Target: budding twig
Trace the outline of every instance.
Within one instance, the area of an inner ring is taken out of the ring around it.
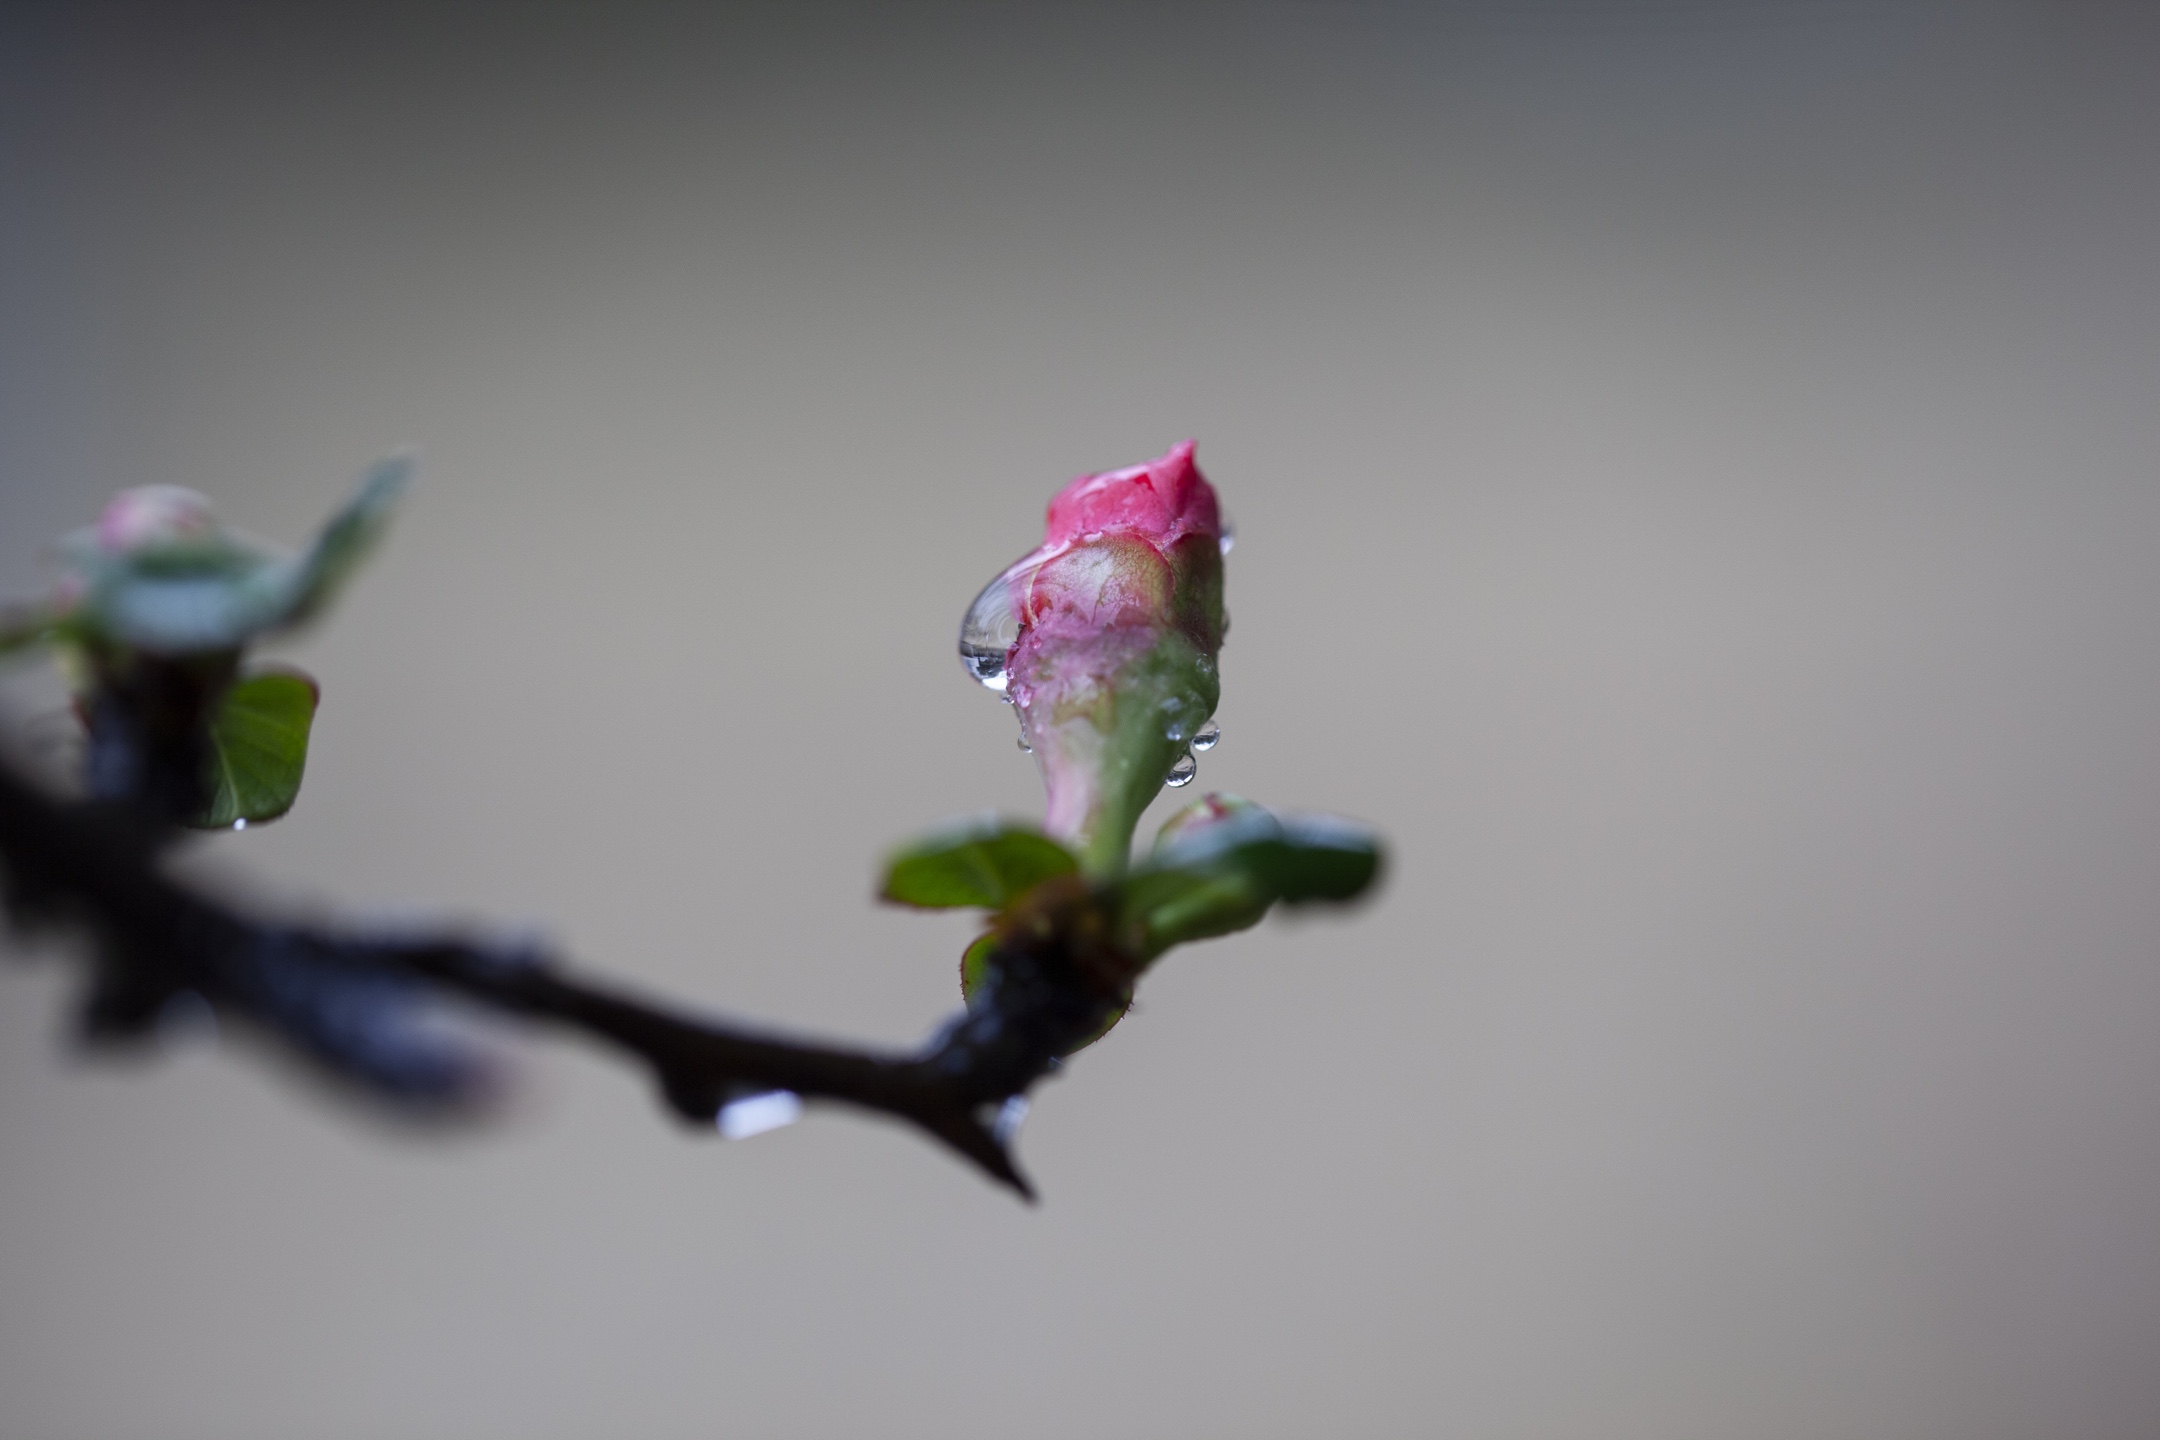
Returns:
[[[124,807],[58,800],[0,761],[0,865],[6,869],[8,911],[20,922],[72,921],[92,932],[95,974],[84,1022],[91,1037],[118,1038],[148,1030],[173,997],[191,993],[330,1070],[387,1098],[428,1106],[470,1098],[483,1076],[463,1054],[410,1032],[403,1015],[420,986],[455,994],[481,1008],[541,1020],[644,1061],[674,1112],[708,1125],[730,1100],[772,1089],[882,1112],[919,1127],[1025,1198],[1034,1194],[992,1121],[996,1108],[1057,1065],[1040,1012],[1054,998],[1019,986],[1004,1009],[989,1007],[958,1017],[923,1052],[891,1055],[785,1039],[679,1014],[663,1005],[579,979],[545,956],[448,937],[343,935],[252,918],[163,872],[157,860],[167,834]]]

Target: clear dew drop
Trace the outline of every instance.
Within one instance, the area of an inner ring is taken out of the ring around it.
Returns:
[[[789,1125],[800,1119],[804,1108],[800,1096],[789,1090],[773,1090],[742,1096],[722,1106],[716,1118],[716,1127],[723,1138],[734,1140],[744,1139]]]
[[[244,818],[240,818],[235,820],[229,828],[234,831],[245,831],[248,827],[248,821]]]
[[[1193,755],[1188,752],[1180,757],[1166,776],[1165,783],[1172,788],[1179,788],[1191,783],[1197,774],[1197,762]]]
[[[1220,742],[1221,734],[1220,727],[1210,719],[1192,738],[1191,749],[1197,752],[1205,752],[1211,750]]]
[[[1017,747],[1023,752],[1032,754],[1032,746],[1025,731],[1024,724],[1017,738]]]
[[[1236,539],[1234,526],[1227,515],[1221,516],[1218,543],[1221,556],[1227,557],[1234,548]]]

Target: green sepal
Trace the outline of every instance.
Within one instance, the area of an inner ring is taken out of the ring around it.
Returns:
[[[965,948],[960,963],[960,978],[963,1001],[971,1008],[987,977],[991,958],[995,950],[997,937],[994,932],[980,935]]]
[[[239,823],[258,824],[283,816],[293,805],[301,785],[310,733],[320,693],[313,679],[290,670],[266,670],[242,678],[225,692],[207,730],[211,751],[209,785],[211,800],[193,825],[203,829],[229,829]]]
[[[1251,927],[1263,919],[1277,897],[1254,876],[1233,865],[1186,868],[1150,869],[1137,872],[1121,884],[1119,899],[1120,928],[1132,948],[1151,960],[1173,945],[1230,934]]]
[[[879,894],[885,900],[922,908],[978,907],[998,911],[1046,879],[1076,871],[1080,861],[1064,846],[1035,830],[994,821],[930,836],[896,853],[888,861]]]

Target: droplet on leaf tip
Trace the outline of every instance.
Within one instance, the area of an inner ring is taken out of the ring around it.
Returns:
[[[1165,783],[1172,788],[1180,788],[1192,782],[1197,772],[1197,763],[1193,755],[1188,752],[1180,757],[1166,776]]]
[[[1221,736],[1220,727],[1210,719],[1194,736],[1191,743],[1193,751],[1204,752],[1212,749],[1219,743]]]

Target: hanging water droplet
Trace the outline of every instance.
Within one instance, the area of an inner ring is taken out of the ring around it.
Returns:
[[[971,679],[1002,695],[1008,687],[1007,657],[1019,634],[1020,620],[1016,597],[1023,592],[1032,562],[1022,560],[1001,573],[980,592],[964,616],[958,639],[959,656]]]
[[[1032,754],[1032,746],[1023,727],[1017,738],[1017,747],[1023,752]]]
[[[1205,752],[1214,748],[1220,742],[1221,734],[1219,725],[1211,719],[1194,735],[1190,747],[1197,752]]]
[[[1007,1098],[999,1108],[991,1127],[994,1139],[1001,1145],[1009,1144],[1017,1134],[1030,1109],[1030,1100],[1023,1094],[1016,1094]]]
[[[1235,540],[1235,527],[1226,513],[1220,516],[1219,525],[1219,549],[1222,556],[1226,557],[1234,550]]]
[[[215,1009],[197,991],[183,990],[172,995],[159,1010],[155,1024],[155,1032],[162,1045],[169,1050],[178,1050],[190,1045],[214,1042],[218,1037],[218,1026]]]
[[[1165,783],[1172,788],[1182,787],[1192,782],[1197,773],[1197,760],[1188,752],[1180,757],[1172,767],[1165,779]]]
[[[248,823],[245,818],[235,819],[230,828],[234,831],[243,831],[248,827]]]
[[[787,1090],[773,1090],[742,1096],[722,1106],[716,1118],[716,1127],[723,1138],[733,1140],[744,1139],[792,1124],[802,1116],[804,1106],[798,1094]]]

